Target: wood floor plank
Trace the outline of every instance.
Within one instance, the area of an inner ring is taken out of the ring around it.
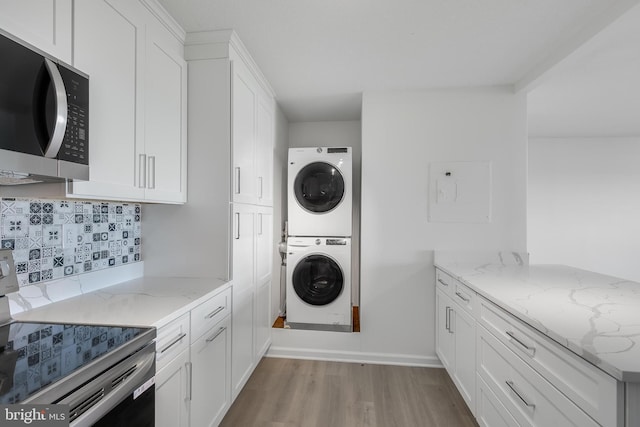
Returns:
[[[448,427],[477,427],[475,420],[444,369],[379,365],[276,358],[264,358],[260,363],[222,422],[221,427]]]

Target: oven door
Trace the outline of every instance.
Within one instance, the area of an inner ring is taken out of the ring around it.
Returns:
[[[155,423],[155,341],[123,360],[56,403],[69,405],[69,419],[71,427],[96,426],[153,427]]]

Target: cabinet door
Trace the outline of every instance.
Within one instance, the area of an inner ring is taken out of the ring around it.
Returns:
[[[1,0],[0,5],[0,27],[7,32],[69,64],[72,64],[72,0]]]
[[[145,49],[144,22],[144,11],[139,3],[126,0],[75,1],[74,12],[74,50],[75,66],[90,75],[90,146],[89,150],[90,170],[90,182],[74,182],[69,195],[80,197],[99,197],[107,199],[118,198],[124,200],[143,200],[145,189],[136,187],[135,174],[136,170],[135,157],[137,144],[142,144],[142,129],[137,126],[136,117],[142,117],[142,107],[138,100],[143,98],[142,88],[137,81],[143,69],[139,53]]]
[[[256,351],[256,364],[262,358],[268,349],[271,343],[271,332],[272,320],[270,312],[271,294],[271,281],[257,288],[256,297],[256,325],[255,327],[256,343],[255,347]]]
[[[256,282],[258,286],[262,286],[268,282],[270,282],[273,265],[273,208],[257,208],[256,221],[256,235],[255,239],[256,253]]]
[[[437,316],[436,323],[436,353],[451,376],[455,367],[454,355],[455,345],[453,333],[450,330],[450,326],[452,314],[451,312],[453,304],[449,297],[444,294],[440,289],[436,289],[436,294]]]
[[[184,203],[186,199],[186,90],[187,67],[181,51],[182,45],[167,29],[150,16],[151,21],[147,27],[147,35],[144,88],[145,96],[145,147],[137,147],[138,166],[146,164],[142,173],[136,174],[136,178],[144,181],[136,184],[146,187],[145,200],[150,201]]]
[[[274,155],[273,151],[274,141],[274,108],[272,99],[262,96],[258,99],[256,114],[256,136],[255,159],[255,165],[257,181],[257,200],[258,204],[266,206],[273,206],[273,161]]]
[[[231,367],[232,397],[233,401],[238,395],[247,381],[253,370],[254,366],[254,299],[255,291],[251,289],[245,291],[237,290],[234,282],[232,302],[232,362]]]
[[[155,423],[156,427],[187,427],[189,424],[189,409],[190,401],[187,393],[190,386],[189,381],[189,373],[187,368],[189,361],[189,351],[185,350],[177,356],[163,368],[157,372],[155,378],[156,384]]]
[[[248,205],[234,204],[233,208],[232,255],[232,270],[231,274],[233,281],[233,287],[235,291],[245,291],[250,289],[254,289],[254,283],[255,254],[254,249],[255,227],[255,207]]]
[[[255,173],[254,157],[256,121],[256,109],[257,97],[256,88],[257,84],[247,69],[238,61],[232,61],[233,74],[232,93],[232,112],[233,182],[233,201],[243,203],[256,203],[257,199],[256,187],[257,181]]]
[[[454,304],[452,320],[450,324],[455,341],[454,362],[455,367],[453,379],[472,413],[475,413],[476,367],[476,320],[456,304]]]
[[[202,427],[215,426],[219,424],[230,405],[230,343],[231,335],[229,317],[219,323],[192,345],[191,349],[192,371],[191,425]]]

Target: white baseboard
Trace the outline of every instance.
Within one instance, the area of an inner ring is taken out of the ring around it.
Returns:
[[[423,356],[396,354],[355,352],[314,349],[303,349],[271,346],[264,357],[272,357],[302,359],[346,362],[391,365],[442,368],[443,366],[437,356]]]

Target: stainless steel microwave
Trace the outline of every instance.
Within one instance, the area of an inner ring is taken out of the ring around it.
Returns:
[[[68,179],[89,180],[89,76],[0,31],[0,137],[0,185],[56,181]]]

